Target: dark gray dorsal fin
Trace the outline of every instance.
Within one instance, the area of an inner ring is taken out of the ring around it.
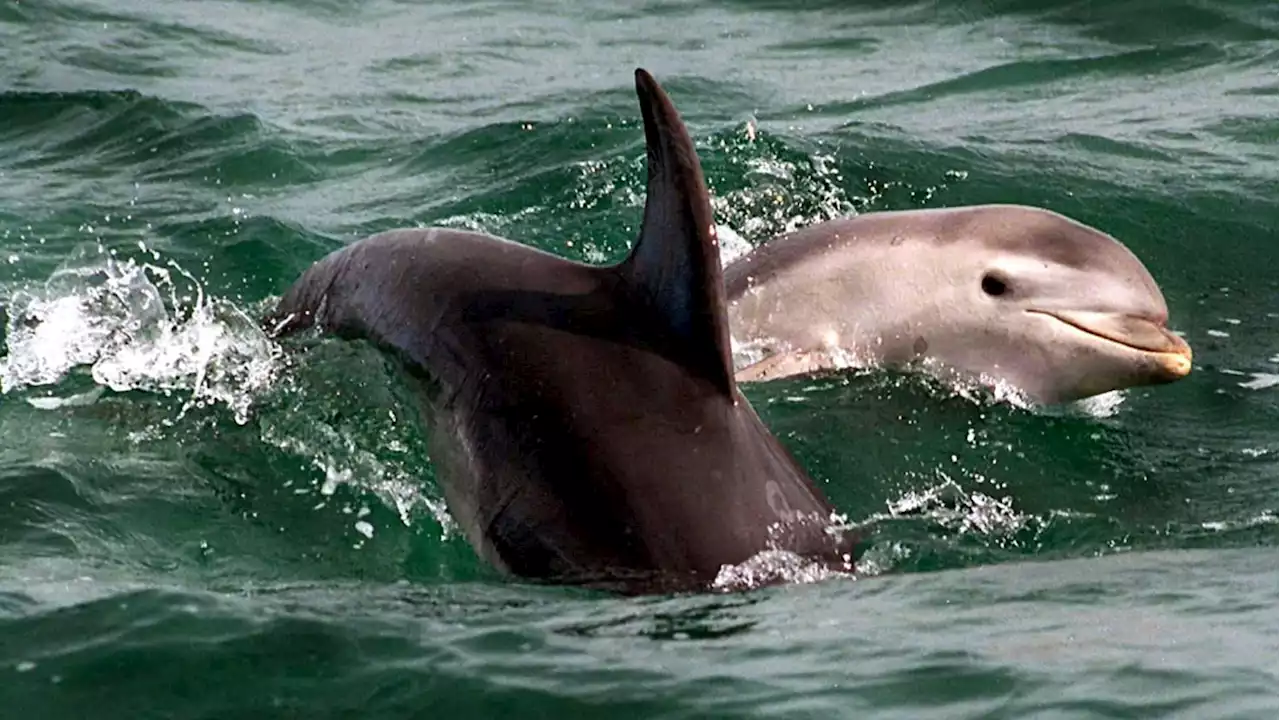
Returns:
[[[734,383],[723,278],[712,211],[699,160],[685,125],[665,92],[648,72],[637,68],[635,75],[647,146],[648,174],[647,193],[641,233],[629,257],[620,266],[620,272],[674,335],[686,364],[727,396],[733,397]]]

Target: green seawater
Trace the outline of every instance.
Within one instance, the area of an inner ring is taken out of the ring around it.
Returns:
[[[0,717],[30,720],[192,718],[1275,718],[1278,711],[1278,392],[1277,7],[1257,0],[979,0],[527,2],[8,0],[0,4],[0,494]],[[1125,242],[1149,266],[1196,358],[1193,374],[1174,385],[1130,390],[1059,408],[1034,408],[1006,396],[877,370],[749,387],[750,401],[869,542],[859,575],[736,593],[629,599],[509,581],[481,564],[450,522],[404,387],[388,362],[362,345],[321,340],[288,352],[263,338],[256,320],[297,275],[321,255],[379,229],[434,224],[480,229],[593,263],[619,259],[638,229],[643,193],[643,143],[631,75],[645,66],[669,91],[695,137],[725,238],[741,237],[735,252],[791,228],[847,213],[992,202],[1039,204],[1100,228]]]

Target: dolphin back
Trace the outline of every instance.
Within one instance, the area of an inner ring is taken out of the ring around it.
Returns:
[[[437,228],[383,232],[336,251],[306,270],[266,320],[271,332],[282,336],[313,326],[344,337],[365,339],[398,356],[420,385],[433,463],[452,515],[477,551],[493,564],[522,577],[626,588],[666,588],[707,581],[724,565],[739,563],[764,550],[781,549],[835,563],[846,562],[850,545],[826,532],[833,510],[795,459],[766,428],[734,383],[723,281],[710,203],[693,143],[669,98],[647,72],[637,69],[636,82],[647,142],[648,184],[642,227],[630,253],[617,265],[589,266],[493,236]]]

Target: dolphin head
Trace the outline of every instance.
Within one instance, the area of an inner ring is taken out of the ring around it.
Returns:
[[[1159,287],[1137,257],[1117,240],[1095,229],[1044,209],[1009,205],[982,206],[873,213],[823,222],[769,242],[733,263],[726,273],[736,340],[770,347],[764,359],[738,371],[740,380],[761,380],[803,374],[845,364],[899,366],[922,364],[943,374],[975,377],[984,383],[1009,385],[1035,401],[1047,404],[1065,402],[1117,389],[1175,381],[1191,372],[1191,351],[1186,342],[1167,328],[1168,309]]]
[[[985,206],[963,209],[945,222],[940,238],[950,239],[938,249],[945,257],[951,297],[946,307],[937,307],[940,323],[951,327],[949,358],[959,369],[1000,377],[1041,403],[1065,402],[1121,388],[1172,382],[1186,376],[1192,369],[1192,351],[1186,342],[1167,327],[1168,311],[1164,296],[1145,266],[1126,246],[1102,232],[1044,209],[1014,206]]]

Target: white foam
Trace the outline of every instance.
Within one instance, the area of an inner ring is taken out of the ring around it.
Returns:
[[[716,230],[720,251],[721,266],[727,266],[753,249],[752,245],[735,230],[730,226],[723,224],[717,224]]]
[[[976,533],[982,535],[1006,535],[1014,533],[1026,526],[1031,516],[1015,511],[1011,497],[996,498],[980,492],[966,490],[939,470],[942,482],[923,491],[909,491],[895,501],[888,502],[886,519],[909,515],[922,515],[939,524],[960,533]]]
[[[1251,373],[1253,379],[1245,382],[1238,383],[1239,387],[1252,390],[1260,390],[1280,386],[1280,374],[1268,373]]]
[[[779,550],[765,550],[736,565],[722,565],[712,585],[713,589],[721,591],[735,591],[748,590],[776,583],[811,583],[842,575],[817,562],[809,560],[790,552]]]
[[[206,296],[200,283],[172,262],[169,267],[118,260],[99,248],[99,253],[56,271],[40,288],[15,292],[9,301],[5,357],[0,358],[0,392],[6,394],[59,383],[76,367],[87,366],[96,384],[117,391],[190,392],[185,408],[223,402],[231,410],[237,423],[246,424],[254,398],[272,384],[278,369],[278,351],[253,320],[229,300]],[[27,398],[32,406],[49,409],[94,402],[100,391],[62,397]],[[185,285],[188,293],[179,298],[179,285]],[[161,288],[168,288],[168,303]]]
[[[1280,523],[1275,511],[1265,510],[1259,515],[1241,520],[1215,521],[1206,521],[1199,524],[1203,529],[1213,532],[1224,532],[1248,529],[1256,527],[1274,526]]]
[[[1075,410],[1088,417],[1101,418],[1113,417],[1117,414],[1126,397],[1123,390],[1114,390],[1075,401],[1071,405]]]

